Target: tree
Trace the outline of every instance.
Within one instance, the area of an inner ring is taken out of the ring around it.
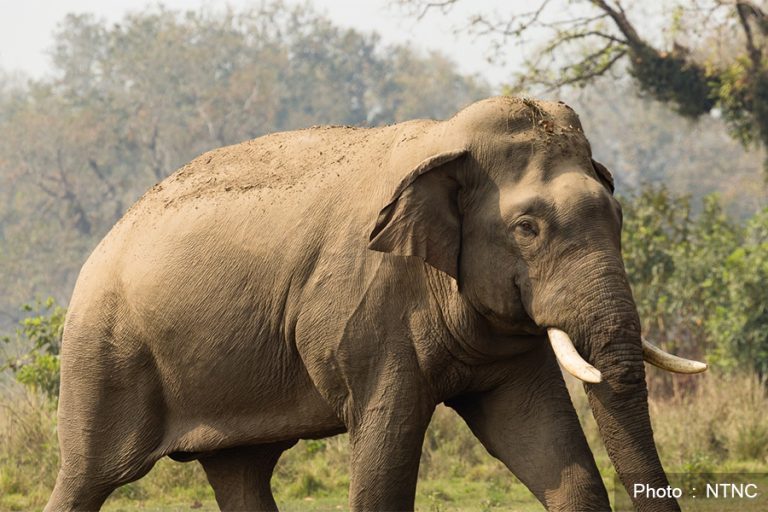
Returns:
[[[667,104],[683,117],[696,118],[717,109],[727,121],[732,135],[744,145],[755,143],[768,148],[768,16],[762,2],[719,0],[670,1],[658,4],[649,11],[647,3],[616,0],[541,0],[538,6],[527,12],[512,11],[505,14],[482,12],[468,19],[467,30],[493,39],[498,56],[514,44],[523,45],[547,32],[547,41],[540,45],[517,82],[517,88],[534,85],[556,88],[568,85],[583,86],[619,68],[628,70],[640,92]],[[432,10],[449,10],[461,0],[395,0],[421,16]],[[650,23],[644,26],[636,22],[643,18],[666,25],[662,34],[654,34]]]
[[[699,214],[692,213],[690,197],[671,193],[663,187],[645,187],[638,194],[624,198],[624,224],[622,244],[625,263],[646,335],[674,351],[694,357],[705,355],[709,363],[722,370],[744,369],[753,370],[762,377],[768,374],[768,291],[765,286],[768,275],[768,209],[761,210],[746,222],[739,222],[723,213],[720,200],[715,194],[705,197]]]
[[[454,114],[459,106],[464,106],[468,98],[481,98],[489,94],[488,88],[479,80],[460,74],[450,60],[436,51],[423,55],[404,47],[394,47],[387,50],[386,56],[390,64],[376,86],[378,100],[375,109],[375,114],[371,120],[372,124],[384,124],[395,120],[399,121],[418,118],[444,119]]]
[[[717,304],[707,321],[706,326],[713,339],[721,340],[714,355],[720,364],[730,368],[747,365],[752,367],[762,379],[768,376],[768,288],[766,284],[768,280],[768,208],[750,219],[743,231],[743,243],[729,254],[722,264],[722,271],[724,286],[720,293],[727,298],[727,304]]]

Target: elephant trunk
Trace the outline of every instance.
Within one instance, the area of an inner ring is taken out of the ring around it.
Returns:
[[[583,324],[579,335],[583,354],[600,372],[600,382],[584,384],[593,414],[610,458],[622,482],[638,510],[643,511],[680,510],[675,498],[659,499],[638,491],[637,483],[656,489],[666,488],[669,484],[657,452],[648,410],[648,394],[645,378],[644,357],[639,318],[623,266],[613,268],[603,275],[614,282],[604,289],[612,292],[593,294],[583,308],[583,316],[590,319],[588,326]]]
[[[582,277],[588,276],[590,285],[577,287],[583,295],[566,294],[562,288],[558,289],[559,306],[546,312],[548,329],[553,348],[564,368],[583,380],[593,414],[613,465],[638,510],[643,511],[680,510],[676,499],[653,499],[645,493],[638,493],[635,484],[644,484],[655,489],[666,488],[669,484],[659,459],[654,440],[648,409],[648,394],[645,379],[644,352],[638,315],[623,265],[618,257],[600,258],[600,265],[595,265],[597,258],[592,259],[590,271],[579,272]],[[558,344],[560,332],[567,341]],[[573,337],[576,351],[570,343],[569,336]]]
[[[605,344],[594,353],[592,359],[597,367],[602,369],[602,382],[594,384],[584,383],[593,414],[610,458],[622,482],[638,510],[643,511],[680,510],[675,498],[663,499],[653,498],[644,491],[649,488],[666,489],[669,484],[659,459],[653,436],[648,409],[648,398],[640,337],[636,329],[603,327],[596,341]]]

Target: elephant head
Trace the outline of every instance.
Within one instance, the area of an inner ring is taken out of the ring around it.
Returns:
[[[628,490],[636,480],[661,488],[668,483],[657,454],[648,412],[644,359],[663,368],[684,373],[703,371],[706,365],[666,354],[642,339],[639,318],[621,256],[622,209],[613,195],[613,180],[607,169],[593,159],[577,115],[566,104],[504,98],[495,98],[472,105],[446,122],[433,124],[424,138],[401,141],[398,153],[411,170],[398,185],[390,202],[382,209],[370,238],[369,249],[418,257],[455,280],[465,315],[477,317],[488,327],[483,332],[508,333],[510,337],[494,336],[494,343],[514,343],[514,335],[535,335],[541,344],[548,340],[562,367],[584,382],[591,408],[613,464]],[[642,509],[677,509],[674,499],[650,502],[638,497],[635,504]],[[454,321],[460,331],[463,320]]]

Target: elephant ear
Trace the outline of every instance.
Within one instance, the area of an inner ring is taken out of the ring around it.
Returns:
[[[592,165],[596,173],[598,178],[603,185],[612,193],[614,193],[614,180],[612,175],[608,169],[604,165],[597,161],[591,158]]]
[[[457,160],[468,153],[463,149],[440,153],[424,160],[400,182],[390,201],[380,212],[374,228],[370,235],[369,249],[404,256],[416,256],[457,280],[461,239],[461,218],[458,202],[459,183],[456,178]]]

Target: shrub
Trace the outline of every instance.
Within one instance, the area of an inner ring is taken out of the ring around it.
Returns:
[[[36,302],[35,306],[27,305],[22,306],[23,311],[36,313],[31,316],[20,321],[20,326],[17,330],[14,337],[6,336],[0,339],[7,344],[13,344],[16,349],[26,350],[22,355],[11,358],[6,357],[6,362],[0,369],[10,369],[18,381],[34,391],[40,392],[49,399],[56,401],[59,393],[59,354],[66,310],[56,305],[50,296],[45,302]]]

